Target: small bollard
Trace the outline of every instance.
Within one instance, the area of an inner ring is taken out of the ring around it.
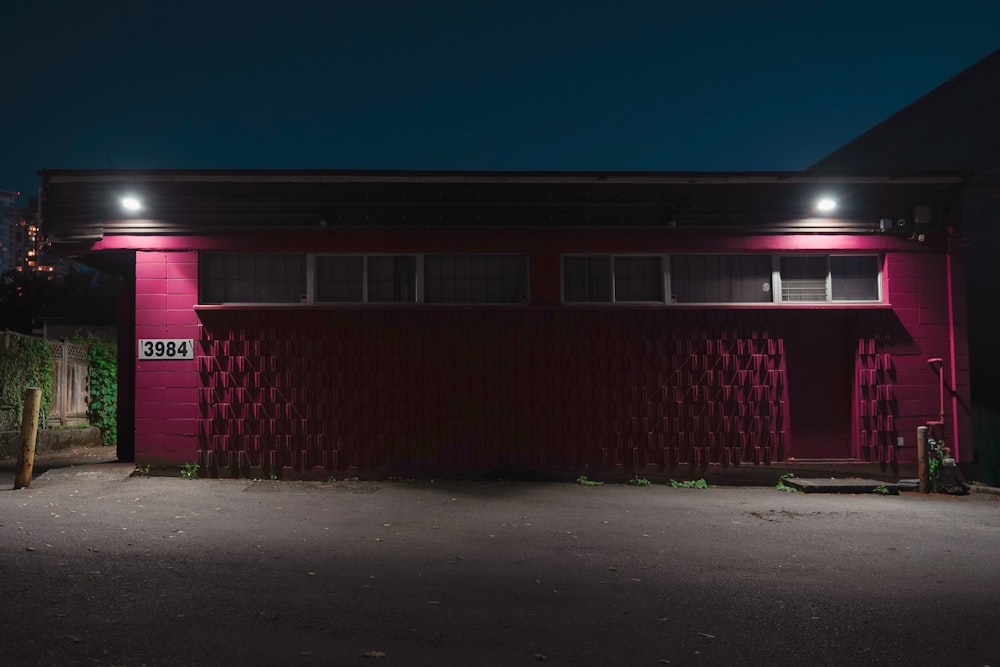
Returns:
[[[20,437],[20,445],[14,484],[15,490],[29,487],[31,482],[38,429],[41,398],[41,389],[28,387],[24,393]]]

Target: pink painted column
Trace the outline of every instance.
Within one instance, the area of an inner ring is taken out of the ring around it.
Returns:
[[[136,360],[135,416],[135,459],[138,464],[195,462],[197,457],[199,378],[196,358],[192,360]],[[179,252],[137,251],[136,258],[136,339],[194,339],[197,353],[201,326],[193,308],[197,301],[197,253],[192,251]]]

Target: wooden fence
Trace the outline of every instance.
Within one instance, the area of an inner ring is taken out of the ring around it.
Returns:
[[[48,425],[53,426],[70,426],[88,424],[87,409],[89,361],[87,346],[59,341],[49,341],[50,350],[54,361],[53,403],[48,414]]]
[[[53,403],[42,415],[44,426],[77,426],[90,424],[87,414],[89,387],[89,358],[87,346],[59,341],[48,342],[53,362],[52,377]],[[38,338],[4,330],[0,335],[0,375],[5,379],[0,388],[0,431],[19,429],[21,414],[21,398],[24,381],[16,379],[21,376],[15,368],[18,356],[17,348],[29,340]]]

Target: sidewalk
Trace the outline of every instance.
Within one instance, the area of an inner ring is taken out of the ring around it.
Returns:
[[[33,480],[47,473],[51,475],[56,471],[90,472],[102,471],[116,478],[126,478],[134,469],[134,464],[118,462],[116,451],[114,447],[84,447],[36,453],[32,473]],[[17,457],[0,458],[0,488],[8,489],[12,488],[17,466]]]
[[[868,477],[869,470],[809,468],[780,462],[770,466],[743,466],[736,468],[712,470],[705,474],[706,481],[713,486],[739,487],[744,486],[773,486],[780,475],[787,472],[795,476],[785,480],[787,484],[807,493],[872,493],[883,486],[893,495],[906,490],[895,486],[896,478],[885,474]],[[79,473],[101,473],[110,477],[125,478],[134,472],[135,464],[118,461],[115,447],[78,447],[54,451],[37,452],[33,468],[33,479],[49,472],[49,478],[66,478]],[[12,485],[17,463],[16,457],[0,458],[0,489]],[[969,485],[971,494],[987,494],[1000,496],[1000,489],[972,481]],[[669,483],[670,478],[687,479],[681,471],[655,476],[654,483]],[[66,470],[60,474],[53,471]]]

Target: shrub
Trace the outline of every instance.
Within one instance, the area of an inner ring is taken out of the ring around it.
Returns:
[[[23,409],[23,394],[26,387],[36,387],[42,390],[40,424],[45,425],[46,416],[51,406],[54,394],[53,377],[54,363],[48,343],[44,338],[28,336],[8,331],[3,334],[0,351],[0,404],[3,409],[0,413],[0,430],[16,430],[20,428],[20,422]]]
[[[88,417],[92,425],[100,429],[105,446],[113,446],[117,444],[117,347],[115,342],[98,336],[90,335],[79,341],[87,346],[90,365],[89,372],[89,386]]]

